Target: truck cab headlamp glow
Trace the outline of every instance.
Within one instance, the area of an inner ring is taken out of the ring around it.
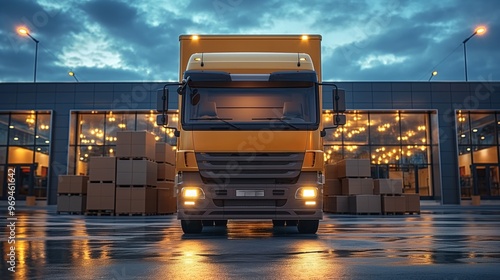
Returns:
[[[295,196],[296,199],[307,199],[316,198],[318,193],[318,189],[315,187],[302,187],[298,189],[297,190]]]
[[[192,199],[205,199],[205,194],[203,190],[201,188],[197,187],[185,187],[181,189],[182,196],[183,198]]]

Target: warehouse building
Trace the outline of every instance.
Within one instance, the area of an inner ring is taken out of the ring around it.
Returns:
[[[446,204],[457,204],[473,195],[480,195],[482,199],[500,199],[500,93],[500,82],[338,82],[339,87],[346,90],[347,124],[336,130],[328,130],[324,140],[325,162],[335,162],[343,158],[370,158],[372,178],[402,178],[405,193],[418,193],[422,199],[433,200]],[[53,205],[57,203],[58,176],[62,174],[86,174],[88,158],[94,156],[113,156],[117,131],[124,130],[149,131],[155,134],[156,140],[176,145],[173,131],[156,126],[156,90],[164,86],[162,82],[98,82],[93,83],[0,83],[0,199],[5,200],[8,195],[10,178],[15,178],[16,199],[22,200],[29,196]],[[172,92],[169,107],[171,114],[170,120],[176,121],[177,97]],[[325,94],[323,101],[325,109],[332,107],[331,95]],[[327,121],[331,117],[326,111],[323,117]]]

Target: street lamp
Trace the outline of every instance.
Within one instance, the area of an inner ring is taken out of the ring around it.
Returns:
[[[433,77],[437,75],[439,73],[437,71],[433,71],[431,74],[431,75],[428,81],[430,81]]]
[[[70,77],[71,76],[77,81],[75,82],[79,82],[79,81],[76,76],[76,75],[73,71],[69,71],[68,73]]]
[[[467,38],[463,41],[464,57],[465,75],[465,81],[468,81],[467,64],[466,48],[466,44],[471,38],[477,34],[477,35],[481,35],[485,33],[487,29],[483,26],[480,26],[475,29],[474,33]]]
[[[38,45],[39,41],[36,39],[30,34],[28,29],[24,27],[21,27],[17,29],[17,30],[19,34],[24,36],[25,35],[30,37],[36,44],[35,53],[34,72],[34,84],[36,81],[37,63]]]

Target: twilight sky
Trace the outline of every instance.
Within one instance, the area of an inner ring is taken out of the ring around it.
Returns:
[[[299,0],[295,1],[265,0],[67,0],[63,1],[45,0],[0,0],[0,82],[33,81],[33,74],[35,43],[28,37],[22,37],[16,33],[16,27],[23,25],[29,28],[32,36],[39,40],[37,82],[73,82],[68,73],[72,69],[80,81],[159,81],[174,80],[178,77],[179,53],[178,36],[182,34],[319,34],[323,36],[323,80],[348,81],[427,81],[433,69],[439,73],[432,81],[464,81],[464,58],[462,41],[472,34],[476,26],[485,25],[489,29],[485,35],[473,37],[467,44],[468,80],[500,80],[500,1],[494,0],[349,0]]]

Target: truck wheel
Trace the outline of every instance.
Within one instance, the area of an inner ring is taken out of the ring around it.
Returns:
[[[297,220],[286,220],[286,225],[289,226],[297,226],[298,222]]]
[[[214,220],[203,220],[202,222],[203,226],[207,226],[209,227],[214,225]]]
[[[299,220],[297,226],[299,233],[308,234],[315,234],[317,231],[319,224],[319,220]]]
[[[228,222],[227,220],[215,220],[215,226],[226,227]]]
[[[203,226],[202,221],[200,220],[181,220],[181,224],[183,232],[186,234],[190,234],[201,233]]]
[[[272,220],[273,224],[273,227],[281,227],[285,226],[285,220]]]

